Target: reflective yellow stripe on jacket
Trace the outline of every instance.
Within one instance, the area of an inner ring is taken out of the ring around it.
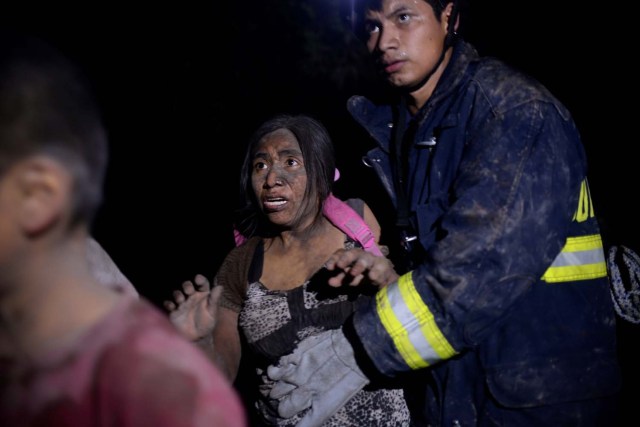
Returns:
[[[456,352],[446,339],[438,327],[431,312],[418,293],[414,285],[411,272],[399,277],[398,283],[386,287],[377,293],[377,311],[382,323],[404,360],[411,369],[423,368],[438,361],[452,357]]]
[[[541,279],[548,283],[556,283],[599,278],[607,276],[606,263],[602,239],[599,233],[575,237],[569,237],[561,252],[555,259]],[[572,221],[579,223],[589,220],[594,220],[595,214],[586,178],[581,185],[578,207]]]
[[[602,240],[600,235],[590,235],[578,237],[568,238],[567,242],[561,252],[555,259],[552,264],[541,278],[548,283],[555,283],[604,277],[607,273]]]

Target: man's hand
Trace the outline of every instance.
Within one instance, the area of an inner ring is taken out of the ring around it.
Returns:
[[[301,341],[293,353],[281,358],[278,366],[270,366],[267,371],[269,378],[277,382],[270,393],[270,397],[279,401],[277,410],[282,418],[289,418],[306,409],[311,408],[296,426],[307,427],[319,426],[337,412],[340,408],[369,382],[357,365],[354,356],[352,347],[345,337],[341,329],[326,331]]]
[[[218,302],[222,291],[222,287],[216,287],[210,291],[210,282],[202,275],[199,274],[195,276],[194,281],[185,281],[182,285],[182,290],[175,290],[173,293],[173,300],[168,300],[164,301],[164,306],[169,313],[169,317],[174,326],[186,336],[191,341],[207,340],[212,339],[212,333],[216,325]]]

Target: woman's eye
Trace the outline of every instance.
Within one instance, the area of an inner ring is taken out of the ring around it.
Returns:
[[[295,166],[299,164],[297,160],[295,159],[288,159],[286,162],[287,165],[290,166]]]
[[[256,162],[254,165],[254,169],[257,170],[262,170],[267,168],[267,167],[266,163],[262,162]]]

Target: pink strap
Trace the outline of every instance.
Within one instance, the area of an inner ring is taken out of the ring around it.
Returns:
[[[247,240],[247,238],[243,235],[242,235],[235,227],[233,231],[234,233],[234,238],[236,246],[239,246]]]
[[[356,212],[345,202],[337,198],[330,193],[323,206],[323,214],[337,227],[347,234],[347,235],[361,244],[365,250],[379,256],[384,256],[375,242],[375,237],[362,217]]]

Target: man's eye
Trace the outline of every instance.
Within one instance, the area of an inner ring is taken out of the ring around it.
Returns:
[[[411,18],[410,15],[405,13],[406,14],[402,14],[398,15],[398,21],[404,23],[408,22]]]

